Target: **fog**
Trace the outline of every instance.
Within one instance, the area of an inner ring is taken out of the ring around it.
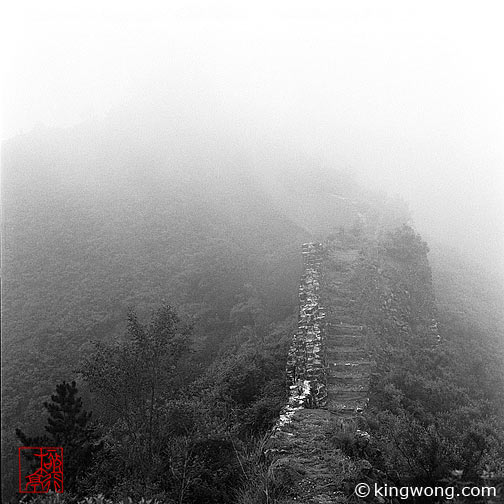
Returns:
[[[296,151],[326,167],[353,171],[364,185],[402,196],[409,204],[418,230],[428,239],[445,242],[502,275],[504,271],[504,174],[501,166],[504,158],[504,75],[501,62],[504,39],[498,2],[479,4],[464,2],[318,2],[312,5],[305,2],[160,2],[86,2],[78,5],[62,1],[34,2],[11,2],[2,15],[2,139],[6,139],[41,126],[66,127],[101,118],[124,108],[170,106],[219,131],[221,140],[238,138],[254,152],[269,144]]]

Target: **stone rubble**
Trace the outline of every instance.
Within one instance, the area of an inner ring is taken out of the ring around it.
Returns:
[[[325,312],[320,303],[319,295],[321,275],[320,269],[323,251],[322,245],[318,243],[304,243],[302,249],[303,259],[305,271],[300,283],[299,292],[299,305],[298,328],[294,336],[288,355],[286,374],[289,388],[289,397],[287,406],[282,410],[277,426],[278,429],[290,422],[295,412],[303,408],[324,408],[327,403],[327,391],[326,366],[324,354],[324,339],[323,334],[324,328]]]

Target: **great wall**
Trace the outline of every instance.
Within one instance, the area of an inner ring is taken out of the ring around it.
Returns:
[[[343,485],[341,461],[331,456],[327,447],[328,434],[336,429],[348,433],[364,447],[369,440],[363,415],[369,401],[376,364],[375,357],[379,354],[380,338],[389,333],[401,338],[424,336],[423,345],[436,345],[439,340],[434,298],[425,250],[420,252],[415,267],[400,268],[375,238],[370,239],[344,234],[326,243],[307,243],[302,246],[303,264],[304,269],[299,288],[299,304],[298,327],[292,338],[286,369],[289,392],[288,404],[283,408],[268,445],[267,453],[275,470],[289,471],[292,483],[290,503],[319,504],[337,502]]]
[[[345,416],[359,414],[366,405],[369,385],[369,374],[371,363],[368,358],[366,332],[364,325],[356,323],[348,314],[348,303],[355,302],[347,286],[352,263],[358,258],[358,250],[350,250],[336,254],[343,266],[324,278],[324,282],[337,294],[338,303],[324,301],[320,286],[322,279],[321,267],[324,253],[322,243],[305,243],[302,248],[304,271],[299,289],[299,311],[298,330],[294,335],[287,362],[287,378],[290,390],[289,403],[281,415],[279,426],[285,425],[296,411],[303,408],[321,408]]]

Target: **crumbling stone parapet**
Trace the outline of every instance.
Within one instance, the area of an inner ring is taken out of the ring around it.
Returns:
[[[287,366],[287,380],[289,388],[289,402],[280,415],[279,426],[289,422],[295,411],[302,408],[324,408],[327,403],[327,383],[323,333],[324,329],[325,313],[320,304],[319,294],[321,274],[320,267],[322,262],[323,248],[320,243],[304,243],[302,249],[304,270],[299,289],[299,302],[298,329],[294,335],[288,355]]]

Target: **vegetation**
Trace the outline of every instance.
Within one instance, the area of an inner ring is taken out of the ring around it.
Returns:
[[[92,414],[82,411],[82,400],[76,396],[76,382],[59,384],[52,404],[44,403],[50,415],[46,429],[52,436],[29,438],[18,429],[17,435],[24,446],[64,446],[65,459],[65,498],[54,496],[55,502],[68,502],[64,499],[103,495],[89,502],[113,502],[130,497],[140,502],[143,496],[155,502],[172,503],[192,502],[215,503],[235,502],[240,483],[248,478],[248,472],[256,469],[249,460],[257,441],[272,425],[286,399],[282,380],[285,345],[276,341],[277,336],[287,342],[283,326],[274,330],[260,351],[244,344],[240,352],[222,356],[199,380],[191,379],[189,354],[191,327],[184,324],[171,306],[164,305],[153,312],[150,323],[143,325],[132,310],[128,313],[128,324],[125,337],[111,344],[96,343],[81,365],[80,374],[89,391],[99,419],[91,428],[88,423]]]
[[[280,502],[296,482],[301,470],[264,457],[265,438],[286,399],[284,369],[289,342],[296,323],[298,281],[301,271],[299,243],[331,234],[335,240],[350,240],[362,247],[360,269],[356,273],[351,314],[373,329],[372,349],[376,364],[370,405],[360,429],[370,434],[370,439],[355,436],[353,431],[330,430],[319,443],[337,468],[341,495],[351,496],[352,484],[358,480],[445,484],[449,481],[481,483],[504,473],[502,294],[453,257],[434,256],[440,343],[432,335],[429,316],[435,308],[426,245],[411,227],[401,225],[409,219],[403,203],[368,194],[342,173],[321,183],[313,173],[307,178],[302,170],[279,169],[290,191],[280,200],[257,180],[210,150],[198,150],[187,138],[187,152],[196,152],[195,170],[185,170],[186,158],[173,159],[159,146],[145,145],[134,135],[102,136],[47,132],[35,138],[20,138],[6,146],[3,183],[8,189],[3,200],[5,238],[3,281],[3,478],[4,500],[16,502],[16,449],[19,444],[55,444],[65,446],[65,494],[28,499],[37,502],[211,504],[252,504]],[[319,195],[306,203],[307,188]],[[143,166],[147,151],[153,166]],[[88,153],[77,161],[72,152]],[[377,243],[375,229],[385,230]],[[138,153],[138,160],[124,145]]]
[[[299,479],[302,468],[264,457],[266,435],[286,400],[283,377],[286,352],[293,326],[289,321],[268,325],[261,299],[249,286],[230,313],[238,333],[228,342],[228,348],[201,374],[192,371],[196,355],[193,327],[182,319],[173,307],[165,304],[153,311],[149,323],[143,324],[133,310],[128,311],[125,336],[108,343],[97,341],[90,346],[78,370],[99,421],[90,426],[91,415],[84,410],[74,382],[59,384],[51,402],[43,404],[49,413],[47,431],[52,437],[30,438],[18,430],[17,435],[24,444],[62,444],[68,452],[65,477],[70,483],[64,496],[47,497],[40,502],[118,503],[122,502],[181,503],[281,503]],[[372,343],[377,363],[369,408],[358,424],[347,423],[327,430],[325,448],[332,465],[340,468],[340,490],[350,496],[352,486],[362,480],[392,485],[453,486],[497,484],[504,475],[504,426],[498,412],[503,403],[496,385],[504,383],[497,357],[489,360],[485,372],[473,373],[468,383],[466,368],[487,358],[491,339],[479,334],[479,345],[470,344],[475,335],[453,325],[444,324],[440,343],[434,340],[426,320],[431,284],[425,245],[410,228],[403,227],[385,236],[382,245],[367,250],[361,269],[369,274],[368,264],[378,262],[382,276],[388,278],[400,303],[379,311],[373,307],[383,299],[364,288],[361,300],[366,318],[379,335]],[[406,321],[416,332],[408,335],[393,321]],[[407,288],[409,303],[400,297]],[[355,288],[362,287],[357,272]]]
[[[500,313],[481,312],[471,320],[471,326],[464,325],[464,311],[452,300],[436,313],[440,323],[434,332],[440,331],[441,339],[437,340],[428,320],[422,320],[422,313],[429,307],[428,296],[432,293],[430,269],[426,260],[427,247],[410,228],[402,227],[384,238],[384,254],[380,262],[381,272],[394,286],[392,293],[398,304],[390,303],[377,318],[376,311],[369,310],[370,322],[375,331],[373,355],[377,358],[377,373],[372,382],[370,406],[365,414],[371,442],[359,456],[369,461],[373,466],[372,479],[393,485],[446,486],[471,486],[501,485],[504,480],[504,433],[502,391],[504,384],[503,367],[504,355],[502,343],[498,344],[499,334],[484,333],[483,326],[490,325],[497,329]],[[403,321],[413,330],[412,334],[404,331]],[[351,439],[345,441],[353,450],[356,440]],[[472,297],[465,285],[468,300]],[[446,297],[446,289],[439,294]]]
[[[82,400],[77,395],[77,388],[74,380],[71,384],[64,382],[56,386],[56,394],[51,396],[51,403],[44,402],[44,407],[49,414],[45,428],[46,434],[34,437],[29,437],[19,429],[16,429],[16,435],[23,446],[32,447],[62,447],[64,455],[65,478],[64,483],[65,490],[72,493],[79,493],[81,486],[81,479],[85,477],[96,457],[102,449],[103,443],[96,428],[91,422],[91,413],[83,410]]]

